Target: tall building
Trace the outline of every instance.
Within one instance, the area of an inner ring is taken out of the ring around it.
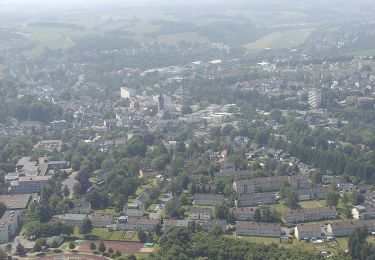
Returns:
[[[123,87],[121,87],[121,93],[120,91],[121,98],[125,99],[134,97],[135,95],[135,91],[131,89]]]
[[[164,99],[162,95],[160,94],[158,97],[158,112],[162,112],[160,111],[164,110]]]
[[[321,104],[321,92],[317,90],[313,90],[315,91],[310,91],[308,94],[308,101],[310,108],[319,108]]]

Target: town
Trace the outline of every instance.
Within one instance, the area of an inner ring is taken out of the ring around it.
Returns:
[[[24,27],[84,29],[77,25],[59,22],[37,22],[33,25],[8,24],[0,27],[0,192],[0,259],[58,259],[115,259],[270,259],[272,254],[275,259],[366,259],[375,253],[375,71],[375,53],[369,43],[373,40],[375,28],[373,23],[346,23],[341,19],[339,25],[323,22],[302,42],[296,46],[248,50],[228,33],[226,39],[196,42],[180,41],[177,45],[158,42],[139,43],[136,36],[125,30],[129,24],[114,30],[106,20],[82,38],[76,38],[70,47],[55,49],[44,48],[39,54],[28,55],[39,46],[27,37]],[[192,26],[181,22],[159,21],[159,31],[142,35],[151,39],[160,31]],[[302,23],[298,25],[283,24],[283,31],[311,29],[313,25]],[[259,20],[257,26],[272,34],[279,24],[263,24]],[[113,14],[112,23],[122,20]]]

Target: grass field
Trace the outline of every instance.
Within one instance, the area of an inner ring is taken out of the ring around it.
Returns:
[[[25,28],[25,32],[28,34],[31,39],[37,43],[36,47],[30,50],[23,52],[24,55],[29,56],[34,56],[42,54],[44,49],[48,48],[52,50],[65,49],[73,45],[75,40],[81,37],[91,35],[95,32],[85,30],[66,28],[62,28],[42,26],[29,26]]]
[[[267,205],[265,206],[270,206],[271,209],[274,209],[280,213],[281,215],[284,214],[286,206],[285,208],[285,205],[283,203],[279,203],[277,204]]]
[[[326,206],[326,204],[324,200],[318,201],[315,200],[311,201],[302,201],[298,203],[302,208],[313,208],[322,207]]]
[[[368,56],[375,56],[375,49],[370,49],[366,50],[361,50],[347,53],[350,55]]]
[[[95,213],[100,214],[109,214],[114,216],[118,216],[119,215],[116,211],[115,208],[111,207],[108,208],[103,210],[96,210]]]
[[[244,45],[248,50],[260,50],[268,48],[274,49],[291,48],[297,46],[305,41],[311,33],[313,29],[302,29],[298,30],[293,30],[281,32],[276,32],[266,35],[258,40]]]
[[[158,42],[166,43],[167,44],[176,45],[180,42],[182,41],[191,42],[199,42],[201,43],[208,42],[208,39],[199,35],[195,32],[189,32],[185,33],[180,33],[165,35],[160,36],[157,38]]]

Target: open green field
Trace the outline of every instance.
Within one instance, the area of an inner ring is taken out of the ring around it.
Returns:
[[[195,32],[189,32],[185,33],[180,33],[165,35],[160,36],[157,38],[158,42],[160,42],[168,44],[176,45],[180,42],[182,41],[191,42],[198,42],[203,43],[208,42],[208,39],[199,35]]]
[[[115,208],[111,207],[108,208],[103,210],[96,210],[95,213],[100,214],[107,214],[115,216],[116,216],[120,215],[117,213]]]
[[[318,201],[315,200],[311,201],[302,201],[298,203],[302,208],[313,208],[322,207],[326,206],[326,202],[324,200]]]
[[[274,49],[291,48],[297,46],[305,41],[309,36],[313,29],[310,28],[308,29],[293,30],[281,32],[276,32],[266,35],[258,40],[244,45],[244,47],[250,50],[260,50],[268,48]]]
[[[350,55],[366,56],[375,56],[375,49],[369,49],[367,50],[361,50],[348,53]]]
[[[280,213],[282,215],[284,214],[286,206],[285,208],[285,205],[282,203],[276,203],[278,204],[265,205],[268,206],[272,209],[270,210],[274,209]]]
[[[43,53],[44,48],[48,48],[52,50],[65,49],[73,45],[76,39],[90,35],[92,35],[94,32],[87,30],[81,29],[61,28],[57,27],[37,26],[29,26],[24,29],[31,39],[38,44],[33,49],[23,52],[24,55],[29,56],[34,56],[39,55]]]

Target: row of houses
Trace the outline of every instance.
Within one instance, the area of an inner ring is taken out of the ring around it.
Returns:
[[[233,186],[234,189],[238,195],[244,194],[248,194],[280,190],[283,185],[287,184],[294,189],[305,189],[309,188],[307,176],[301,175],[296,175],[294,176],[281,176],[263,177],[255,178],[251,179],[239,180],[234,181]]]
[[[336,218],[338,213],[335,207],[319,207],[317,208],[309,208],[295,209],[291,209],[287,208],[284,213],[284,220],[289,223],[300,222],[305,222],[321,220],[335,219]]]
[[[268,204],[272,204],[276,203],[277,200],[276,195],[274,192],[263,192],[261,193],[239,194],[236,199],[235,203],[237,207],[246,207],[251,206]]]
[[[75,214],[67,213],[69,214],[58,215],[54,215],[52,218],[52,222],[56,222],[60,221],[75,227],[77,226],[81,226],[84,220],[87,218],[91,221],[93,226],[96,227],[106,227],[114,223],[115,219],[112,215],[108,214],[101,214],[95,213],[87,215],[88,214]]]

